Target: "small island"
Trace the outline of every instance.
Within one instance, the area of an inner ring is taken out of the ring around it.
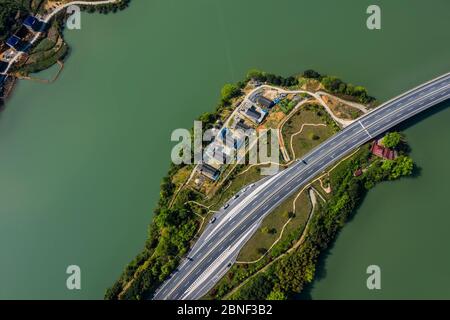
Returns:
[[[320,255],[331,243],[340,229],[353,214],[367,192],[378,183],[414,174],[414,163],[408,156],[408,148],[404,136],[397,132],[391,132],[373,139],[334,164],[268,214],[240,251],[236,261],[204,298],[209,299],[289,299],[301,292],[305,285],[313,281],[317,262]],[[233,136],[240,144],[249,142],[238,135],[239,129],[272,130],[278,131],[280,155],[277,165],[286,168],[341,130],[378,106],[377,101],[369,95],[364,87],[352,85],[332,76],[327,76],[311,70],[287,78],[252,69],[243,81],[236,84],[226,84],[221,91],[221,99],[214,112],[202,114],[199,118],[205,128]],[[215,213],[227,207],[230,199],[236,199],[241,191],[249,188],[262,179],[261,170],[270,164],[222,163],[226,148],[222,146],[221,152],[207,152],[219,148],[217,140],[203,146],[206,154],[204,164],[171,164],[168,176],[162,181],[160,196],[153,221],[149,227],[149,235],[143,251],[128,265],[120,278],[106,293],[105,299],[149,299],[178,267],[196,241],[208,225],[215,222]]]

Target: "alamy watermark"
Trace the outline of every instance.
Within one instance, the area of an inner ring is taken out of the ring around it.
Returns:
[[[369,290],[381,290],[381,268],[377,265],[371,265],[367,267],[366,272],[369,276],[366,281],[366,285]]]
[[[376,5],[371,5],[367,8],[366,13],[370,15],[369,16],[366,21],[366,25],[369,30],[380,30],[381,28],[381,10],[380,6]]]
[[[79,6],[76,5],[72,5],[68,7],[66,11],[68,15],[67,22],[66,20],[66,25],[69,30],[80,30],[81,28],[81,10]]]
[[[66,272],[69,275],[66,280],[66,286],[68,290],[81,290],[81,269],[79,266],[75,265],[71,265],[67,267]]]

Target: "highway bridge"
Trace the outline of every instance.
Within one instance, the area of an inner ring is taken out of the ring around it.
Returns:
[[[257,229],[260,223],[265,217],[285,200],[334,163],[338,161],[359,147],[402,122],[423,111],[428,109],[450,97],[450,72],[413,89],[387,102],[363,116],[317,147],[288,168],[271,177],[266,177],[257,183],[242,190],[229,202],[229,206],[218,213],[214,224],[209,224],[180,266],[156,292],[153,299],[162,300],[199,299],[209,291],[227,271],[246,242]]]

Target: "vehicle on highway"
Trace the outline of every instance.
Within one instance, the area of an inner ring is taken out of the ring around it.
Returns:
[[[233,198],[233,199],[237,199],[239,196],[239,194],[236,194]]]
[[[229,206],[228,202],[227,205],[226,203],[223,207],[223,209],[227,209]]]
[[[210,224],[213,224],[217,219],[218,218],[214,217],[210,220]]]
[[[306,166],[307,162],[303,159],[302,160],[302,161]]]

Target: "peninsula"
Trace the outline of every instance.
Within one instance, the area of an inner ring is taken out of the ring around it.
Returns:
[[[363,87],[346,83],[335,77],[322,75],[315,71],[308,70],[299,75],[286,78],[255,70],[248,73],[244,81],[223,86],[221,100],[215,112],[202,114],[199,119],[205,128],[211,128],[217,132],[216,139],[205,145],[202,164],[172,164],[168,174],[161,184],[161,194],[144,250],[129,264],[120,278],[106,293],[106,299],[197,299],[201,298],[222,299],[288,299],[301,292],[306,284],[313,281],[318,257],[328,246],[370,189],[382,181],[394,180],[414,174],[414,163],[408,156],[408,147],[402,134],[391,130],[396,124],[448,98],[449,74],[435,79],[379,106]],[[271,129],[278,134],[280,157],[276,164],[286,169],[270,177],[261,176],[261,171],[274,163],[249,164],[244,161],[232,164],[223,163],[233,148],[249,143],[241,129]],[[232,138],[231,147],[221,141],[224,137]]]
[[[315,279],[317,261],[363,200],[367,192],[379,183],[413,175],[416,168],[410,157],[406,137],[395,129],[397,124],[449,98],[449,74],[436,78],[381,105],[364,88],[312,70],[288,77],[284,77],[252,69],[242,82],[223,86],[220,100],[215,111],[202,114],[198,119],[204,128],[213,132],[211,141],[200,143],[203,150],[200,163],[192,162],[189,154],[186,162],[171,164],[169,172],[162,182],[160,196],[144,248],[125,269],[120,277],[106,292],[105,299],[256,299],[281,300],[293,298]],[[68,7],[75,4],[85,11],[107,13],[126,8],[131,0],[94,0],[90,1],[50,0],[0,0],[0,104],[9,96],[17,79],[32,79],[32,74],[58,64],[62,70],[64,60],[70,51],[63,34]],[[266,149],[268,157],[263,159],[259,153],[256,163],[250,161],[252,151]],[[251,141],[249,132],[266,132],[267,141],[260,137]],[[242,146],[245,151],[236,162],[228,161]],[[272,167],[279,168],[270,175],[263,173]],[[276,140],[276,149],[270,142]]]

